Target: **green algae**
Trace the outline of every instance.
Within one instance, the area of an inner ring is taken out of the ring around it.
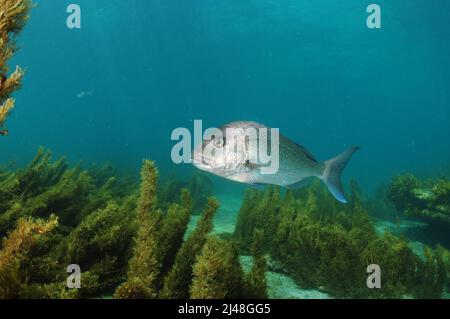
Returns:
[[[233,248],[233,243],[216,237],[209,237],[203,247],[193,268],[193,279],[190,291],[190,297],[194,299],[213,299],[236,298],[242,297],[244,283],[243,280],[243,272],[240,264],[237,249]]]
[[[343,298],[401,298],[408,296],[419,298],[440,298],[447,281],[448,260],[444,258],[446,250],[441,247],[436,249],[424,248],[424,260],[414,253],[403,236],[396,236],[388,232],[380,234],[375,230],[373,221],[363,204],[357,184],[353,183],[348,206],[335,202],[318,182],[309,187],[294,193],[288,190],[283,198],[278,188],[270,187],[264,192],[249,190],[246,195],[239,214],[234,237],[241,245],[241,249],[244,253],[249,250],[253,229],[260,229],[264,230],[264,251],[280,263],[286,272],[304,289],[319,289],[334,297]],[[366,269],[369,264],[379,264],[382,270],[383,283],[381,289],[369,289],[366,284],[367,274]]]
[[[29,17],[29,11],[33,5],[30,0],[0,0],[1,11],[0,18],[0,136],[4,136],[8,135],[8,130],[3,129],[6,121],[15,106],[15,100],[11,95],[21,87],[24,74],[24,70],[18,66],[11,72],[10,60],[14,55],[17,49],[16,39],[24,27]]]
[[[268,268],[265,274],[267,285],[267,290],[268,298],[279,299],[329,299],[330,296],[317,290],[300,288],[296,282],[290,277],[284,273],[282,269],[274,268],[268,265]],[[242,266],[245,272],[249,273],[253,266],[253,256],[241,255],[240,260]]]
[[[445,178],[441,178],[436,180],[420,180],[412,174],[404,174],[396,177],[392,180],[389,186],[388,198],[392,201],[398,211],[404,215],[415,217],[427,222],[445,225],[450,229],[450,181]]]
[[[108,165],[100,167],[94,166],[85,169],[80,165],[70,166],[64,157],[53,161],[50,151],[40,148],[32,162],[25,167],[17,169],[7,168],[0,169],[0,234],[5,237],[0,254],[0,274],[1,298],[88,298],[115,294],[115,298],[188,298],[198,290],[191,290],[195,277],[196,287],[203,280],[200,274],[195,275],[192,269],[199,269],[198,262],[208,273],[215,268],[206,256],[205,243],[220,240],[226,250],[222,253],[238,260],[237,251],[231,241],[219,238],[211,234],[213,218],[220,204],[212,197],[208,198],[198,224],[185,241],[184,236],[195,205],[189,190],[184,188],[180,189],[176,201],[168,202],[160,199],[173,198],[173,194],[165,194],[160,188],[157,168],[152,161],[145,160],[142,167],[140,185],[130,178],[121,176]],[[81,289],[67,289],[66,284],[68,264],[78,264],[81,270]],[[228,284],[226,296],[236,296],[245,297],[246,290],[241,287],[245,279],[237,262],[233,265],[237,280],[236,286]],[[221,270],[217,283],[223,280]]]
[[[375,222],[368,211],[378,207],[363,200],[357,184],[352,182],[348,205],[337,203],[318,182],[302,190],[282,192],[277,187],[268,187],[265,192],[247,190],[234,225],[238,203],[235,198],[220,197],[228,206],[220,210],[218,201],[209,195],[201,214],[194,214],[194,199],[188,187],[164,187],[155,164],[147,159],[143,163],[140,182],[119,174],[108,165],[84,167],[80,165],[70,166],[65,158],[53,160],[50,152],[41,148],[31,163],[22,168],[7,167],[0,169],[0,233],[4,238],[0,255],[0,280],[3,298],[89,298],[103,296],[119,298],[272,298],[280,297],[347,298],[440,298],[447,287],[450,270],[449,252],[442,245],[433,248],[406,240],[403,232],[425,224],[409,220]],[[422,182],[410,176],[387,188],[399,190],[391,199],[399,199],[397,207],[411,211],[416,203],[429,207],[446,205],[446,182]],[[379,264],[382,270],[382,289],[370,289],[366,287],[367,265]],[[82,289],[68,289],[66,266],[77,263],[81,269]],[[416,189],[425,189],[418,198]],[[176,195],[164,193],[176,190]],[[19,250],[9,247],[26,247]],[[43,225],[51,225],[43,231]]]

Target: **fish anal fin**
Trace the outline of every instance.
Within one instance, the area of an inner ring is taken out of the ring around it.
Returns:
[[[310,180],[310,178],[305,178],[297,182],[286,186],[288,188],[293,190],[298,189],[300,189],[307,186],[309,184]]]

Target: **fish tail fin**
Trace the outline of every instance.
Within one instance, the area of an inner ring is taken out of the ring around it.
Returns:
[[[352,147],[344,152],[329,160],[324,162],[325,166],[322,176],[320,177],[327,186],[329,190],[335,198],[339,201],[343,203],[347,203],[343,190],[341,182],[341,174],[354,152],[360,149],[360,147]]]

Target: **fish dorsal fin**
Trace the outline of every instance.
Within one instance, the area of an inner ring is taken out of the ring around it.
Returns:
[[[289,152],[297,155],[297,156],[306,158],[314,163],[319,163],[313,155],[302,145],[296,143],[287,138],[280,134],[279,135],[280,148],[282,144],[287,148]],[[271,130],[269,127],[259,123],[251,121],[235,121],[224,125],[220,128],[224,135],[227,128],[249,128],[249,127],[257,129],[263,128]],[[270,150],[271,136],[272,135],[268,134],[267,139],[268,147],[269,152]],[[247,136],[245,140],[246,145],[246,149],[248,149],[249,139]]]
[[[311,153],[311,152],[307,150],[304,146],[290,140],[284,137],[280,136],[280,145],[283,144],[288,148],[290,152],[296,153],[299,155],[297,156],[302,156],[306,158],[315,163],[319,163],[318,162],[315,158]],[[283,141],[281,144],[281,139],[283,139]]]

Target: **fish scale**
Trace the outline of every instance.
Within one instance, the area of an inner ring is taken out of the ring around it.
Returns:
[[[215,137],[211,140],[206,140],[193,151],[196,158],[203,158],[202,163],[193,163],[197,168],[230,180],[257,186],[268,184],[292,188],[302,187],[307,179],[314,177],[321,179],[339,202],[347,203],[341,183],[341,174],[354,152],[360,149],[360,147],[353,147],[331,159],[322,163],[318,162],[313,155],[304,147],[279,134],[278,154],[279,164],[275,172],[270,174],[264,173],[262,168],[270,167],[273,163],[263,163],[260,159],[259,147],[265,142],[272,161],[274,155],[271,148],[272,143],[271,128],[262,124],[251,121],[235,121],[221,127],[223,137]],[[203,157],[203,149],[211,143],[215,148],[222,148],[222,152],[217,152],[218,156],[207,158]],[[236,144],[230,145],[227,134],[227,129],[234,129],[232,137]],[[267,137],[265,141],[260,140],[260,129],[267,131]],[[249,133],[251,128],[256,132],[256,140]]]

